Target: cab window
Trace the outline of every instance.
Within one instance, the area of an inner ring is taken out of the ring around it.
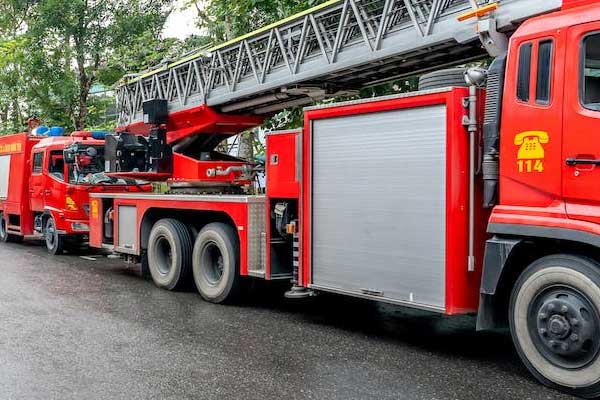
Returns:
[[[531,42],[521,45],[519,52],[518,68],[517,89],[517,98],[524,102],[529,102],[530,97],[531,69],[532,46]]]
[[[43,163],[43,152],[36,152],[38,153],[34,153],[33,158],[32,173],[35,174],[40,174],[42,173]]]
[[[546,105],[550,103],[552,72],[553,50],[553,40],[546,40],[539,43],[538,52],[537,72],[536,93],[536,103],[539,104]]]
[[[580,84],[581,86],[581,101],[584,107],[596,111],[600,111],[600,33],[596,33],[588,36],[583,40],[582,59],[582,76]]]
[[[48,171],[51,176],[60,181],[64,181],[64,168],[65,166],[63,152],[61,151],[52,151],[49,156],[49,160]]]

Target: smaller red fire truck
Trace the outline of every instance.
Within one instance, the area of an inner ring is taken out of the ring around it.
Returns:
[[[89,193],[118,192],[137,192],[150,189],[133,180],[109,177],[104,174],[104,134],[100,132],[74,132],[70,137],[62,136],[48,137],[31,135],[24,133],[0,137],[0,240],[4,242],[20,242],[24,236],[35,235],[43,235],[48,251],[52,254],[60,254],[66,248],[77,246],[86,241],[89,231]]]

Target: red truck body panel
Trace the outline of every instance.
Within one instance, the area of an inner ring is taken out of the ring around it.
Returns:
[[[563,0],[562,9],[565,10],[585,5],[591,5],[597,2],[596,0]]]
[[[301,153],[300,142],[302,135],[302,130],[274,132],[267,135],[267,150],[266,161],[267,165],[266,184],[266,188],[268,197],[274,199],[278,198],[283,199],[287,198],[298,199],[300,192],[300,158]]]
[[[476,272],[467,272],[468,214],[469,159],[468,152],[468,136],[462,121],[466,111],[462,101],[468,94],[467,90],[458,88],[432,94],[417,93],[409,96],[391,99],[375,99],[357,104],[342,105],[306,111],[303,153],[303,171],[301,220],[302,224],[302,257],[301,264],[302,268],[301,285],[311,287],[313,280],[311,245],[312,220],[311,201],[312,197],[311,176],[312,155],[311,143],[315,121],[367,114],[372,115],[373,140],[376,141],[379,116],[393,110],[414,109],[444,104],[447,108],[447,129],[438,134],[447,136],[446,149],[446,214],[445,297],[444,312],[448,314],[457,314],[476,311],[478,304],[478,297],[488,212],[481,207],[481,198],[477,194],[475,218]],[[482,182],[478,179],[475,193],[480,194]],[[402,229],[402,221],[390,221],[390,224],[398,224],[398,229]],[[398,260],[398,267],[402,266],[403,260]],[[398,135],[402,135],[402,129],[398,129]],[[365,204],[365,213],[370,205]],[[405,303],[410,303],[410,299],[406,299]]]
[[[302,138],[302,130],[290,130],[292,131],[270,132],[266,138],[266,206],[264,210],[267,221],[271,221],[266,230],[266,252],[265,279],[290,279],[289,266],[299,261],[293,259],[294,247],[299,244],[279,239],[273,225],[271,213],[278,202],[289,202],[297,209],[300,197]]]

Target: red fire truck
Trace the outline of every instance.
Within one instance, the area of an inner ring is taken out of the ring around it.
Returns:
[[[66,248],[80,245],[87,240],[89,232],[89,193],[116,192],[137,192],[150,189],[147,185],[141,186],[135,181],[108,177],[104,173],[104,134],[87,132],[74,132],[70,137],[60,136],[52,137],[34,136],[24,133],[0,137],[0,240],[4,242],[20,242],[24,236],[43,235],[48,251],[52,254],[59,254]]]

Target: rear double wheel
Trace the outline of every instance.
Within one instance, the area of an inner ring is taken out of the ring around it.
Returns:
[[[600,264],[590,259],[568,255],[556,255],[542,258],[531,264],[519,279],[512,293],[509,310],[510,327],[514,342],[521,359],[530,371],[544,384],[581,397],[594,398],[600,394]]]
[[[156,286],[168,290],[174,290],[182,288],[189,282],[189,278],[191,271],[191,261],[192,241],[190,232],[186,225],[175,219],[162,219],[155,224],[151,231],[149,239],[147,255],[147,265],[153,280]]]
[[[230,303],[238,299],[241,292],[242,284],[240,275],[239,240],[237,233],[233,227],[223,223],[212,223],[207,225],[199,232],[195,242],[193,253],[193,275],[196,286],[201,296],[207,301],[218,304],[225,303]]]

